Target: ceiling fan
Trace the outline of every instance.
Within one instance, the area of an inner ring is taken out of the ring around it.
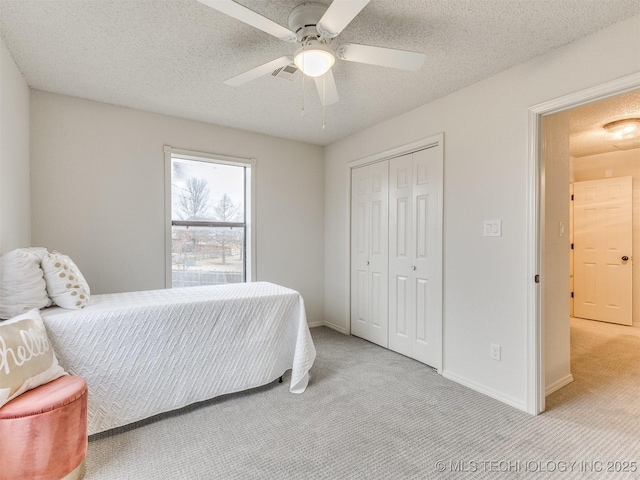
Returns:
[[[201,3],[287,42],[296,43],[300,46],[293,56],[284,56],[266,63],[227,80],[223,83],[233,86],[237,86],[271,73],[292,63],[305,75],[314,78],[323,106],[335,103],[339,98],[332,70],[336,57],[343,60],[414,71],[419,70],[427,56],[421,53],[349,43],[341,44],[335,49],[328,43],[340,34],[343,30],[371,0],[334,0],[329,6],[317,3],[304,3],[293,9],[288,18],[288,29],[231,0],[197,0]]]

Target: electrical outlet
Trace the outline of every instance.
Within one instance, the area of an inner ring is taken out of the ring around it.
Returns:
[[[501,360],[501,346],[497,344],[490,344],[490,358],[499,361]]]

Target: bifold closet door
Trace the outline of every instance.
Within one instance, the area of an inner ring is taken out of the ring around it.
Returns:
[[[442,356],[442,201],[443,167],[441,146],[426,149],[399,157],[390,160],[389,215],[389,348],[441,370]]]
[[[388,160],[352,170],[351,255],[351,333],[384,347],[388,347]]]
[[[390,283],[389,288],[390,295],[389,302],[389,349],[411,357],[414,325],[414,316],[413,273],[413,200],[412,196],[413,154],[408,154],[403,156],[395,158],[390,161],[390,174],[389,205],[390,209],[389,222],[390,231],[389,274]]]

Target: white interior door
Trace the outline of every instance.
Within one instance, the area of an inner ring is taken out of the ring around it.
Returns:
[[[367,339],[384,347],[388,347],[388,161],[382,161],[369,166],[371,182],[370,210],[369,279],[370,289],[369,294],[370,316],[370,333]]]
[[[626,325],[632,325],[632,177],[620,177],[599,180],[574,183],[574,313],[576,317],[591,319]]]
[[[389,261],[389,348],[400,353],[410,356],[435,368],[441,369],[442,357],[442,205],[443,161],[441,147],[434,147],[399,157],[390,160]]]
[[[369,288],[368,272],[369,240],[370,194],[370,171],[366,168],[352,169],[352,185],[351,240],[351,331],[354,335],[365,338],[368,334],[369,314],[368,296]]]
[[[413,153],[413,185],[412,198],[414,214],[414,248],[413,283],[415,295],[415,321],[416,329],[412,347],[412,357],[440,370],[442,358],[442,221],[443,208],[442,201],[443,169],[442,151],[437,148],[430,148]]]
[[[384,161],[352,170],[352,243],[351,286],[351,328],[353,334],[384,347],[388,347],[388,161]]]
[[[389,172],[390,181],[389,192],[389,277],[390,281],[389,290],[389,349],[411,357],[415,326],[414,315],[413,274],[412,270],[414,254],[413,229],[413,200],[412,196],[413,174],[413,153],[390,159]]]

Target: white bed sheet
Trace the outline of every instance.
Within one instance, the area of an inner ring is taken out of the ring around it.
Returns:
[[[66,310],[56,307],[45,309],[41,313],[59,362],[70,373],[85,378],[89,387],[88,434],[94,434],[221,395],[240,391],[269,383],[291,368],[290,392],[302,393],[308,384],[308,373],[315,359],[316,352],[307,324],[303,299],[298,292],[275,284],[258,282],[241,284],[94,295],[83,310]]]

